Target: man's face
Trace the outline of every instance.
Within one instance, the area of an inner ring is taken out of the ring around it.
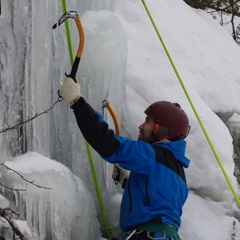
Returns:
[[[152,130],[153,132],[155,125],[154,119],[151,117],[150,116],[146,116],[145,121],[145,122],[140,125],[139,128],[139,133],[138,140],[140,140],[146,142],[150,142]]]

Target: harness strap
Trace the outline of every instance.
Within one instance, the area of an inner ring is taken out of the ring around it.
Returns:
[[[172,225],[167,224],[151,223],[145,223],[147,224],[143,224],[137,227],[136,228],[137,231],[157,232],[163,233],[164,234],[168,237],[174,238],[176,239],[180,239],[179,234],[178,236],[177,229]]]

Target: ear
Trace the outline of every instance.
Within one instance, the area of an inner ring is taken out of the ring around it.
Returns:
[[[155,138],[159,141],[164,139],[168,139],[169,138],[168,133],[168,129],[166,127],[162,126],[159,125],[161,124],[155,124],[155,126],[153,132],[152,132]]]

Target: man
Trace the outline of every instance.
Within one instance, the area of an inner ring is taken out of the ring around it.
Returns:
[[[121,205],[120,222],[120,227],[127,234],[125,238],[133,240],[158,239],[180,239],[178,235],[177,231],[181,223],[182,208],[187,198],[188,194],[184,169],[189,166],[190,160],[185,157],[186,142],[183,140],[188,134],[190,128],[188,118],[184,111],[181,109],[180,104],[161,101],[152,104],[145,110],[146,118],[143,124],[139,125],[139,135],[138,140],[131,140],[121,136],[117,136],[109,127],[100,114],[94,110],[84,99],[80,94],[80,85],[74,82],[71,78],[68,77],[60,89],[59,93],[70,105],[74,112],[79,127],[84,137],[88,142],[100,155],[104,159],[109,162],[120,166],[120,174],[126,169],[131,172],[125,187]]]

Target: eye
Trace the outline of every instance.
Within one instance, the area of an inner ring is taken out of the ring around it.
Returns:
[[[148,117],[146,117],[145,122],[149,123],[150,122],[150,118]]]

